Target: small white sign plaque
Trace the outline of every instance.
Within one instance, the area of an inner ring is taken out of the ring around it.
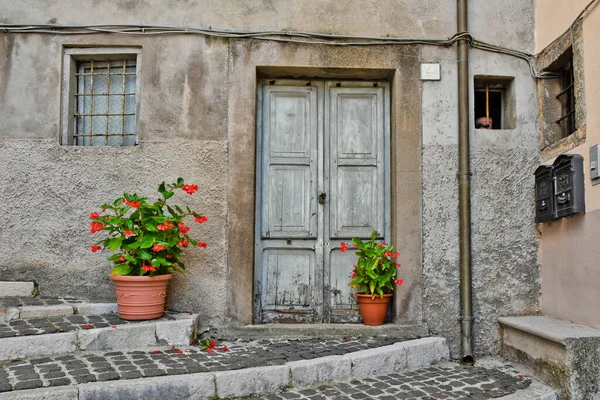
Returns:
[[[421,66],[421,80],[441,80],[440,65],[439,63],[422,63]]]

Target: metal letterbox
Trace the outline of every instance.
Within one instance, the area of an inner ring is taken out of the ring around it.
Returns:
[[[540,165],[536,170],[534,174],[535,176],[535,194],[536,210],[535,221],[536,223],[549,221],[554,219],[554,195],[553,172],[553,166]]]
[[[574,214],[585,213],[583,158],[581,155],[561,155],[553,162],[554,178],[554,191],[555,217],[559,218]]]

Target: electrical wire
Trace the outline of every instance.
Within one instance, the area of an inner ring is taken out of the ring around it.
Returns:
[[[469,32],[459,32],[447,39],[414,39],[390,37],[354,36],[300,31],[282,30],[248,30],[216,28],[200,28],[150,25],[132,25],[128,24],[114,25],[74,25],[40,24],[33,25],[7,24],[0,23],[0,29],[7,33],[31,33],[61,35],[103,34],[137,35],[164,35],[187,34],[237,39],[253,39],[270,41],[302,44],[359,47],[366,47],[386,45],[423,45],[449,47],[461,40],[469,41],[471,48],[513,56],[527,61],[532,76],[539,79],[548,78],[555,78],[558,74],[547,72],[537,72],[535,66],[536,55],[525,52],[501,46],[494,45],[474,39]],[[571,24],[570,29],[583,17],[585,13],[597,0],[592,0]],[[400,53],[388,52],[402,56],[411,56]],[[462,60],[452,59],[458,62]]]

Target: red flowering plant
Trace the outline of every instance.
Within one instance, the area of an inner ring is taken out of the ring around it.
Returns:
[[[378,295],[382,298],[384,294],[391,293],[395,288],[394,284],[398,286],[402,285],[404,279],[396,279],[397,269],[401,265],[394,261],[400,254],[393,251],[393,245],[388,245],[384,242],[380,243],[376,242],[377,233],[375,229],[370,236],[370,240],[364,242],[360,239],[356,237],[352,239],[353,245],[356,249],[356,254],[358,259],[350,278],[352,279],[348,284],[353,288],[358,288],[358,293],[369,294],[374,298]],[[346,252],[349,248],[346,243],[341,242],[341,252]]]
[[[189,227],[183,221],[185,217],[193,216],[197,223],[204,223],[209,219],[187,207],[185,211],[180,207],[167,205],[167,201],[175,194],[174,190],[180,189],[192,196],[198,189],[198,185],[185,184],[183,178],[178,178],[176,182],[171,184],[160,183],[158,191],[163,197],[152,203],[148,203],[148,198],[133,194],[125,193],[111,204],[102,204],[102,213],[94,212],[90,213],[91,224],[90,229],[91,233],[106,231],[108,235],[91,246],[91,252],[106,249],[116,253],[107,259],[115,264],[112,270],[112,275],[140,276],[144,275],[151,276],[168,274],[174,271],[184,272],[186,266],[180,260],[182,249],[189,246],[207,247],[206,242],[198,242],[188,236]]]

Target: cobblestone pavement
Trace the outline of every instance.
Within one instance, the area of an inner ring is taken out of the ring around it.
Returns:
[[[86,316],[82,315],[64,316],[59,316],[40,318],[35,318],[19,320],[15,320],[7,322],[0,322],[0,338],[34,335],[47,334],[77,330],[99,328],[112,326],[115,327],[119,325],[126,324],[136,323],[145,321],[127,321],[119,318],[118,314],[104,314],[100,315],[92,315]],[[166,313],[160,320],[174,320],[175,318]]]
[[[483,400],[497,398],[508,395],[529,387],[532,381],[521,375],[509,365],[502,365],[492,368],[467,367],[447,362],[427,368],[403,373],[397,373],[338,383],[321,385],[313,388],[291,389],[275,394],[270,394],[257,397],[245,397],[244,400],[259,399],[275,400],[292,399],[327,400],[331,399],[342,400],[367,399],[390,400],[398,399],[409,400],[445,399]]]
[[[67,305],[80,303],[84,302],[81,299],[69,298],[37,297],[0,297],[0,308],[10,307],[33,306],[56,305]]]
[[[259,366],[280,365],[290,361],[336,355],[341,355],[351,352],[388,345],[397,341],[397,339],[363,339],[321,340],[317,339],[297,340],[265,340],[253,342],[223,342],[218,345],[228,347],[228,351],[200,352],[197,346],[183,346],[178,349],[155,348],[136,351],[87,352],[74,355],[39,358],[0,363],[0,392],[80,383],[170,375],[240,369]]]

